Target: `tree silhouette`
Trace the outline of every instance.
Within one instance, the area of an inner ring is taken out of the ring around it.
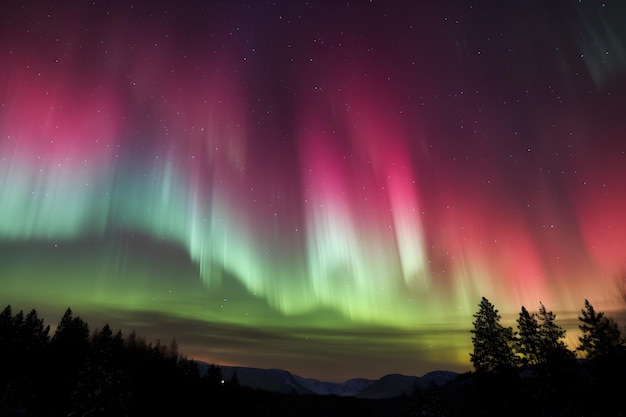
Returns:
[[[7,306],[0,314],[0,376],[0,383],[6,383],[20,375],[26,375],[30,378],[33,373],[39,370],[46,360],[44,352],[47,347],[48,340],[49,326],[44,327],[43,320],[38,318],[36,310],[32,309],[25,317],[21,310],[14,317],[10,306]]]
[[[79,317],[74,317],[71,308],[67,308],[59,323],[52,339],[52,343],[58,345],[79,346],[81,349],[88,345],[89,331],[88,325]]]
[[[58,408],[60,413],[67,414],[71,411],[71,399],[70,395],[77,387],[80,372],[84,368],[89,350],[89,327],[80,317],[74,317],[71,308],[68,308],[59,322],[50,343],[50,353],[54,359],[48,366],[46,377],[50,379],[44,382],[50,387],[46,394],[48,401],[54,401]]]
[[[14,323],[11,305],[7,305],[0,314],[0,366],[0,377],[6,374],[6,369],[3,367],[10,363],[10,359],[9,357],[15,348],[16,344],[17,332]]]
[[[479,311],[473,315],[475,321],[473,322],[474,328],[471,332],[474,336],[472,337],[473,351],[470,355],[470,359],[476,371],[481,372],[498,372],[510,369],[516,365],[516,358],[513,350],[514,340],[514,333],[512,327],[505,327],[500,323],[501,317],[494,305],[489,302],[485,297],[482,297],[479,307]]]
[[[236,371],[225,384],[219,366],[211,363],[201,379],[198,364],[179,354],[175,339],[167,346],[158,341],[156,345],[148,344],[133,331],[125,340],[120,330],[113,332],[108,324],[89,335],[88,324],[67,309],[52,338],[34,309],[25,315],[21,311],[14,315],[9,305],[0,314],[0,347],[5,355],[0,355],[0,362],[4,367],[0,373],[0,415],[78,416],[149,415],[200,415],[207,412],[202,406],[208,401],[217,406],[226,405],[238,414],[263,415],[318,415],[320,410],[326,415],[394,416],[415,415],[511,415],[562,416],[585,415],[623,416],[623,384],[616,384],[626,371],[625,355],[614,355],[624,351],[624,341],[614,321],[595,311],[587,300],[581,315],[581,347],[595,352],[587,362],[563,361],[572,358],[563,341],[565,333],[555,322],[556,316],[541,303],[538,313],[532,314],[523,306],[518,319],[518,334],[500,324],[501,318],[493,304],[483,297],[474,318],[472,362],[478,372],[463,374],[453,384],[419,391],[409,403],[405,397],[380,403],[386,410],[379,413],[375,402],[362,403],[353,398],[284,395],[241,387]],[[523,364],[532,366],[520,371],[515,354],[527,359]],[[345,404],[357,405],[358,410],[343,408]],[[318,406],[325,402],[331,412]],[[23,363],[38,363],[30,367]]]
[[[523,366],[535,365],[540,362],[541,350],[541,344],[539,332],[539,324],[538,324],[535,313],[529,313],[527,309],[523,305],[517,321],[518,325],[518,333],[516,339],[516,351],[520,356],[521,361]]]
[[[157,340],[155,345],[149,344],[133,331],[125,341],[121,331],[114,333],[108,323],[101,329],[95,329],[90,338],[88,325],[68,308],[59,322],[53,336],[49,338],[49,326],[45,326],[34,309],[26,315],[21,311],[14,315],[10,305],[0,312],[0,416],[25,415],[54,416],[183,415],[198,415],[207,396],[213,400],[227,402],[232,405],[232,400],[246,387],[238,387],[236,374],[232,379],[228,389],[224,389],[220,367],[211,364],[207,373],[213,381],[211,385],[201,378],[198,364],[180,355],[176,339],[166,346]],[[250,408],[252,414],[258,414],[255,405]],[[247,402],[239,401],[237,408]]]
[[[0,314],[0,343],[5,340],[6,336],[12,327],[12,322],[13,318],[11,305],[7,305]]]
[[[229,382],[231,385],[232,386],[238,387],[240,385],[238,376],[236,371],[234,371]]]
[[[205,377],[207,383],[211,386],[215,386],[222,385],[223,382],[223,378],[221,370],[218,366],[214,364],[210,364],[206,372]]]
[[[178,344],[175,338],[173,338],[171,342],[168,350],[166,355],[168,359],[177,362],[179,358],[178,345]]]
[[[15,377],[16,368],[15,355],[18,351],[17,344],[17,332],[14,323],[11,305],[7,305],[0,314],[0,388],[1,388]]]
[[[589,301],[585,299],[585,307],[581,312],[582,316],[579,316],[580,323],[579,327],[582,333],[579,338],[580,346],[576,349],[586,353],[588,359],[594,359],[609,356],[624,352],[624,347],[625,341],[619,329],[617,322],[603,313],[597,313]]]
[[[84,369],[80,371],[76,390],[72,394],[73,414],[83,416],[109,416],[126,415],[131,394],[128,380],[122,360],[124,345],[121,330],[114,337],[108,323],[102,329],[94,331],[91,342],[90,351]]]
[[[39,319],[36,310],[32,309],[27,315],[23,322],[22,339],[24,342],[24,348],[28,350],[33,350],[38,351],[46,347],[49,341],[49,336],[50,326],[44,326],[43,319]]]
[[[581,312],[579,328],[583,334],[579,337],[580,344],[577,350],[584,352],[589,362],[586,368],[593,381],[593,393],[595,397],[595,403],[602,406],[605,411],[603,415],[623,415],[624,408],[623,397],[623,383],[620,383],[626,370],[626,355],[625,342],[616,321],[601,312],[596,312],[589,301],[585,299],[585,307]]]
[[[568,349],[564,340],[567,332],[555,322],[556,316],[553,312],[547,310],[543,303],[540,303],[539,311],[537,316],[540,323],[539,328],[540,352],[540,363],[544,363],[565,360],[573,360],[575,357],[574,353]]]

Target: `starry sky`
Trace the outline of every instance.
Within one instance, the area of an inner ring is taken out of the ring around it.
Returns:
[[[626,4],[619,1],[331,1],[8,1],[0,6],[0,302],[16,310],[35,308],[53,328],[68,306],[94,329],[106,323],[126,333],[133,329],[151,341],[176,339],[183,354],[210,363],[284,369],[305,377],[338,382],[354,377],[378,378],[389,373],[420,375],[433,370],[470,371],[471,326],[482,295],[489,299],[512,326],[522,305],[537,311],[540,302],[554,312],[576,347],[577,317],[586,299],[606,313],[624,309],[614,282],[625,264],[626,206]]]

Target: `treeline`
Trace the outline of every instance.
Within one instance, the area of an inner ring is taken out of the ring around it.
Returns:
[[[603,416],[626,416],[626,341],[616,321],[602,312],[597,312],[587,299],[578,317],[580,333],[578,346],[571,350],[565,342],[566,332],[556,321],[556,315],[540,303],[538,313],[530,313],[523,305],[516,321],[518,328],[506,327],[501,322],[501,316],[495,306],[484,296],[475,315],[471,332],[473,348],[469,358],[475,370],[462,375],[452,385],[439,389],[429,390],[413,397],[413,405],[416,415],[478,416]]]
[[[240,386],[235,372],[229,380],[223,381],[220,367],[215,364],[198,363],[180,354],[175,339],[168,344],[150,343],[133,331],[125,337],[120,330],[113,332],[108,324],[91,332],[87,323],[67,308],[53,335],[34,309],[25,315],[22,310],[14,314],[8,305],[0,314],[0,416],[90,417],[137,416],[202,416],[224,414],[230,415],[292,417],[324,416],[329,417],[355,415],[360,417],[387,416],[401,417],[405,408],[405,401],[397,399],[363,400],[351,397],[287,394],[283,394]]]
[[[486,298],[482,296],[478,312],[473,315],[475,319],[472,334],[473,351],[470,355],[470,360],[477,372],[501,372],[516,368],[531,368],[538,369],[571,363],[576,359],[579,352],[583,358],[600,362],[605,361],[612,362],[622,360],[626,352],[626,338],[622,334],[616,321],[602,312],[597,312],[587,299],[578,319],[580,332],[579,345],[574,350],[570,350],[565,343],[566,331],[556,323],[556,315],[540,303],[538,313],[531,313],[522,305],[517,322],[517,330],[502,325],[498,309]]]
[[[223,381],[220,366],[200,364],[180,354],[175,339],[167,344],[148,342],[134,332],[124,336],[120,330],[113,332],[108,324],[91,332],[87,323],[67,309],[52,335],[34,309],[27,314],[21,311],[14,313],[9,305],[0,314],[0,416],[100,416],[211,415],[227,409],[230,414],[277,416],[396,416],[592,416],[605,417],[626,415],[626,341],[615,320],[598,311],[586,300],[579,317],[581,334],[578,346],[572,351],[565,343],[566,331],[556,323],[556,315],[540,303],[538,313],[531,313],[523,306],[517,320],[517,329],[504,326],[496,307],[483,296],[471,330],[473,349],[469,358],[475,370],[462,374],[450,384],[415,391],[413,395],[381,400],[368,400],[349,397],[280,394],[239,386],[236,375],[229,381]]]
[[[92,416],[191,415],[196,413],[201,398],[203,407],[212,392],[217,394],[223,383],[219,366],[211,365],[202,375],[198,363],[179,354],[175,338],[167,346],[159,341],[152,345],[133,331],[125,338],[120,330],[114,333],[108,324],[91,332],[87,323],[68,308],[59,322],[54,334],[50,335],[50,326],[46,326],[34,309],[25,315],[22,310],[13,315],[10,304],[0,314],[0,415],[43,416]]]

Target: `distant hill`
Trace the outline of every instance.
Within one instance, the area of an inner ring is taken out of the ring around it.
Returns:
[[[310,378],[304,378],[281,369],[268,369],[244,367],[219,366],[224,380],[229,382],[236,373],[239,385],[250,388],[286,394],[298,394],[335,395],[337,396],[376,399],[391,398],[403,395],[409,395],[416,389],[426,389],[433,386],[441,386],[457,378],[458,373],[447,371],[436,371],[428,373],[421,377],[396,374],[387,375],[377,380],[358,378],[350,379],[341,383],[325,382]],[[209,365],[205,363],[199,362],[201,375],[205,373]]]
[[[355,394],[356,397],[373,399],[388,398],[396,397],[402,395],[409,395],[416,389],[424,390],[433,387],[441,386],[456,379],[459,374],[454,372],[446,371],[433,371],[421,377],[396,374],[387,375],[382,377]]]

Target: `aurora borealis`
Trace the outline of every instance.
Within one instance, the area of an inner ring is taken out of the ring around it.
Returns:
[[[19,309],[37,308],[52,325],[69,305],[93,327],[109,321],[112,328],[133,329],[151,339],[176,337],[182,353],[217,364],[283,368],[302,376],[332,381],[397,373],[420,375],[435,369],[468,370],[471,320],[483,295],[506,317],[515,317],[522,305],[533,311],[542,301],[564,327],[576,325],[576,316],[588,298],[598,310],[613,311],[622,307],[614,281],[624,266],[626,222],[626,33],[624,4],[606,1],[430,2],[370,1],[185,2],[7,1],[0,8],[0,303]]]

